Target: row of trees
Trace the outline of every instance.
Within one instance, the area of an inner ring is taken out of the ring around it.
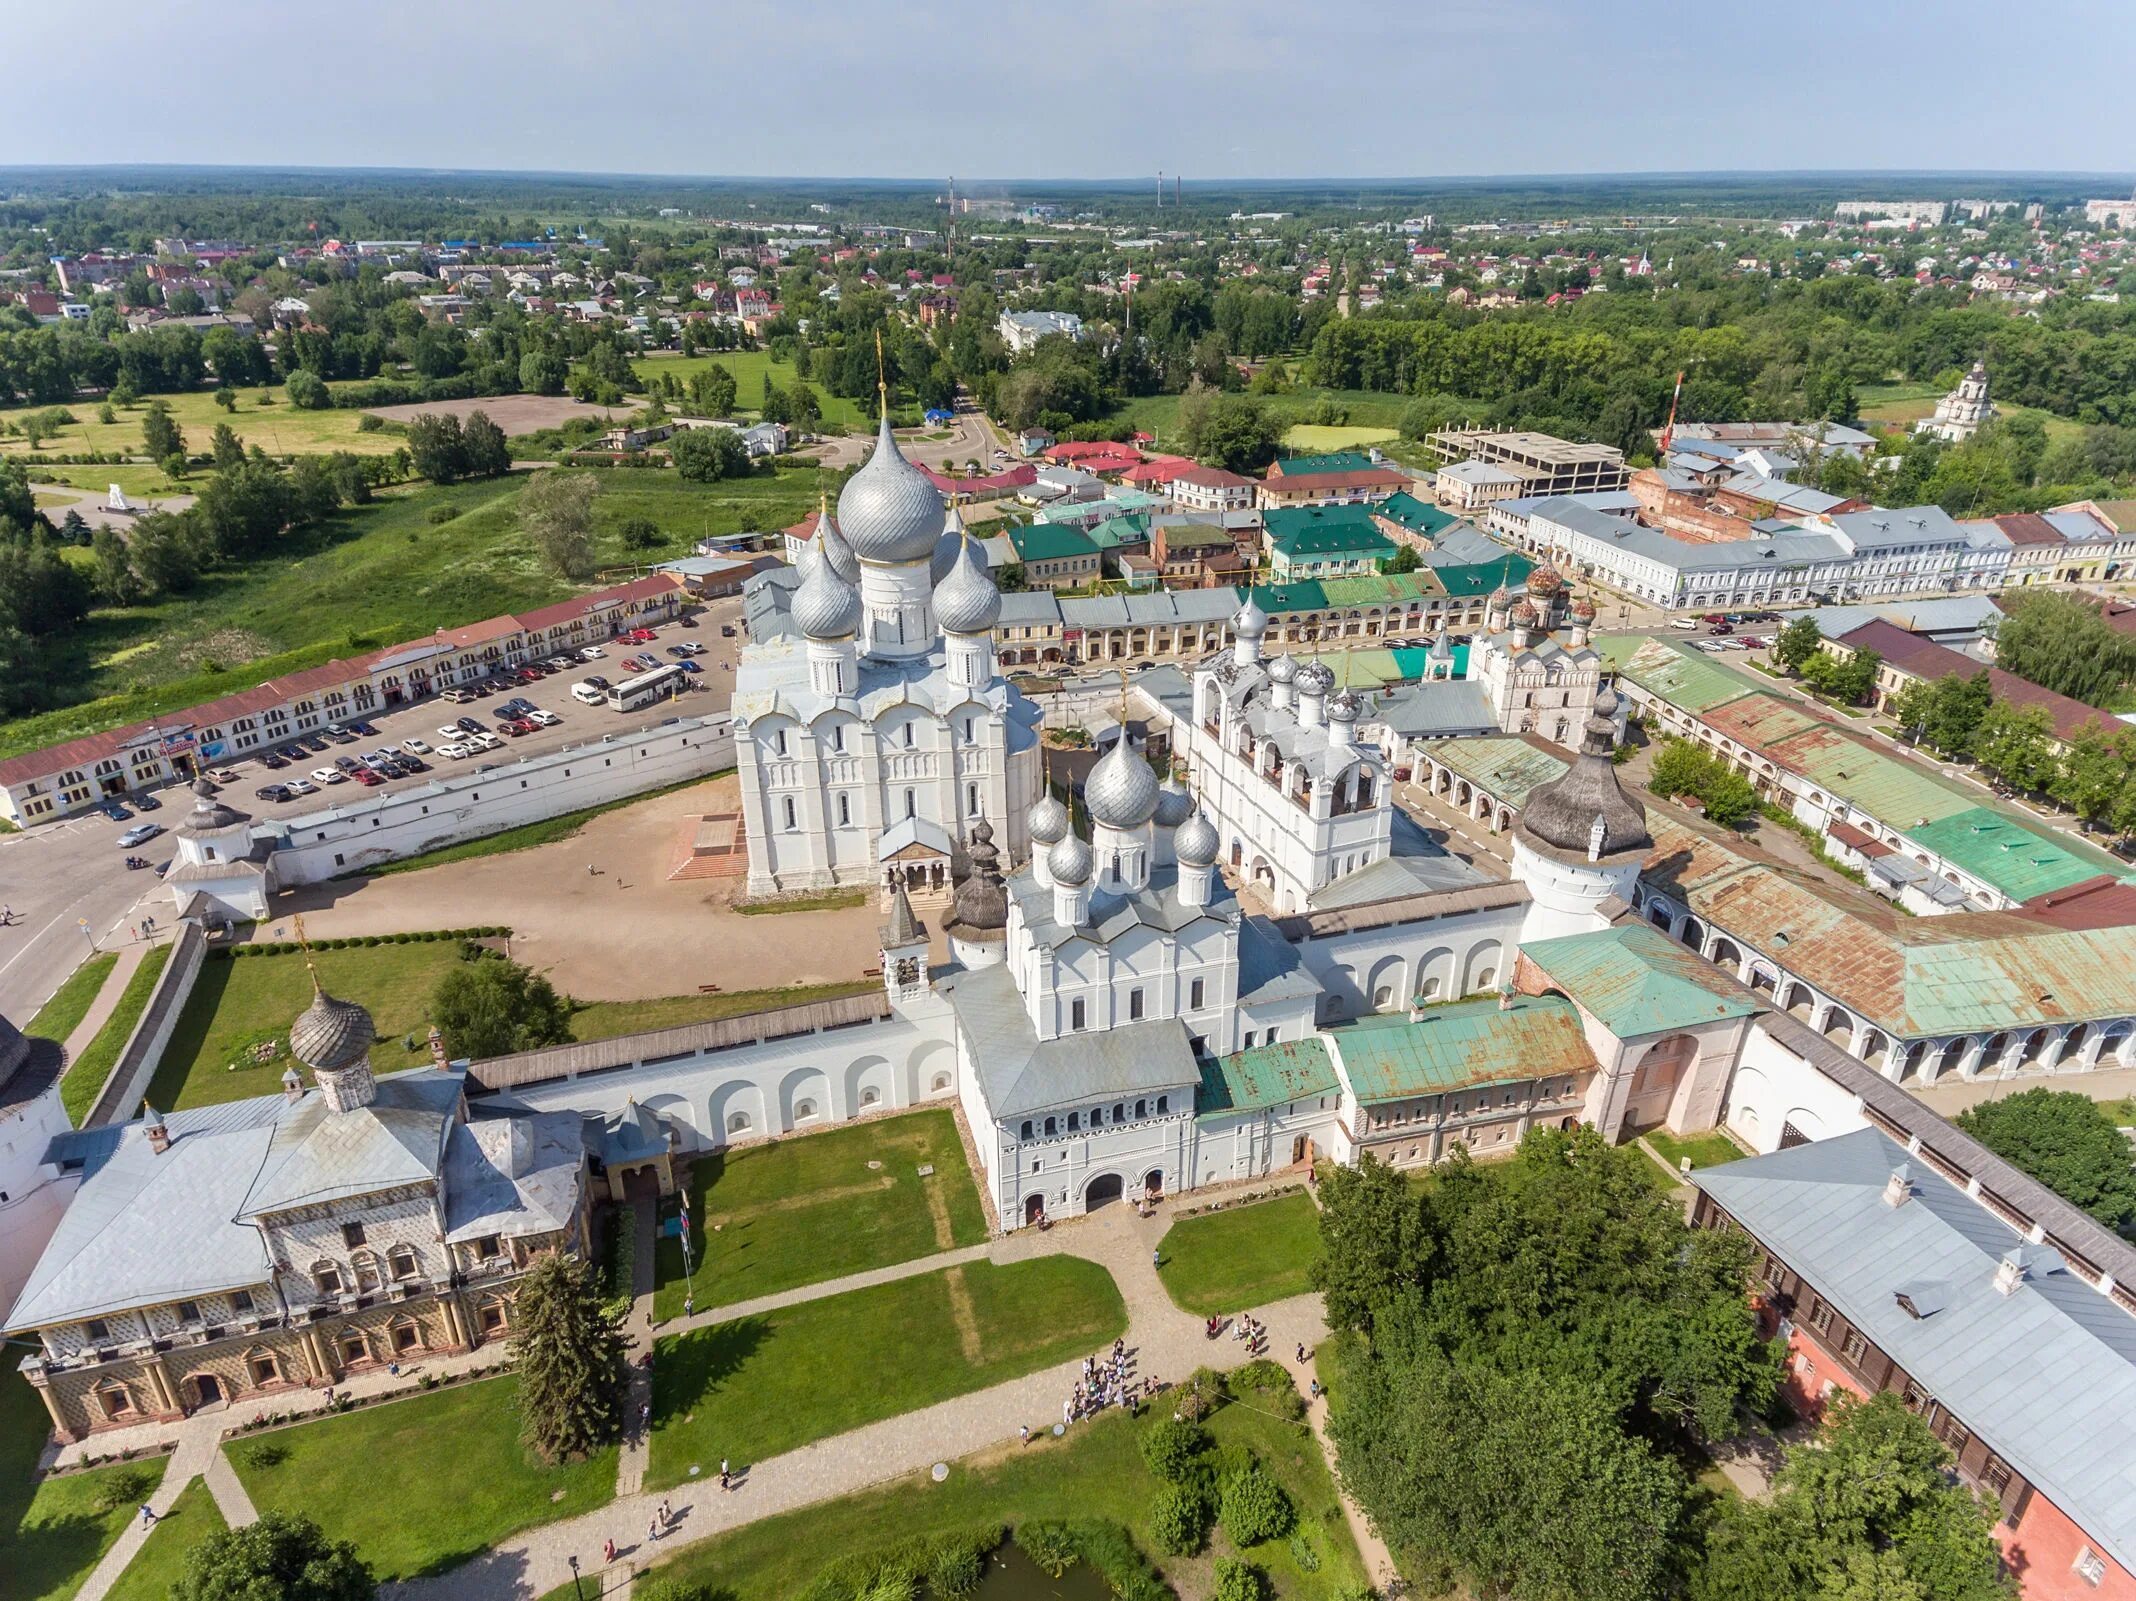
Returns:
[[[1785,1347],[1760,1339],[1746,1294],[1752,1247],[1740,1233],[1692,1229],[1642,1171],[1639,1151],[1610,1148],[1595,1131],[1537,1130],[1506,1163],[1475,1167],[1460,1152],[1422,1188],[1370,1158],[1323,1180],[1321,1283],[1329,1325],[1349,1336],[1328,1422],[1343,1479],[1388,1543],[1423,1560],[1429,1584],[1515,1601],[1642,1601],[1675,1594],[1701,1601],[1753,1601],[1776,1595],[1994,1601],[2016,1594],[1999,1570],[1989,1509],[1946,1477],[1948,1453],[1894,1397],[1838,1408],[1815,1446],[1792,1450],[1770,1501],[1709,1500],[1691,1482],[1707,1451],[1774,1409]]]

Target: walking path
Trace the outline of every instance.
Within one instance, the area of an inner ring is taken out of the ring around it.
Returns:
[[[950,1250],[718,1307],[662,1323],[661,1334],[685,1333],[750,1316],[759,1315],[854,1290],[863,1289],[982,1260],[1011,1260],[1008,1255],[997,1255],[1001,1248],[998,1242]]]
[[[638,1196],[632,1201],[628,1225],[633,1233],[633,1300],[628,1320],[630,1373],[622,1449],[619,1454],[617,1492],[619,1498],[636,1494],[642,1486],[649,1451],[652,1371],[648,1361],[654,1344],[653,1324],[658,1208],[657,1197]]]
[[[170,1512],[181,1492],[219,1456],[218,1435],[200,1430],[184,1438],[167,1463],[163,1480],[147,1502],[158,1520]],[[76,1594],[76,1601],[100,1601],[150,1536],[154,1526],[135,1515]]]
[[[145,941],[132,941],[119,947],[117,960],[80,1022],[64,1042],[65,1060],[70,1065],[79,1058],[115,1010],[127,984],[145,956],[150,944]]]
[[[1081,1358],[743,1466],[732,1492],[719,1491],[714,1461],[702,1464],[706,1477],[667,1493],[624,1496],[597,1512],[528,1531],[445,1575],[386,1586],[384,1601],[519,1601],[570,1582],[569,1558],[575,1554],[592,1591],[604,1540],[615,1539],[619,1565],[638,1568],[678,1547],[786,1511],[850,1494],[1016,1438],[1021,1425],[1049,1430],[1081,1372]],[[932,1271],[983,1252],[990,1260],[1007,1261],[1048,1254],[1072,1254],[1096,1262],[1111,1273],[1128,1311],[1127,1342],[1136,1374],[1163,1382],[1181,1380],[1199,1366],[1231,1368],[1250,1360],[1243,1342],[1207,1339],[1203,1320],[1172,1305],[1151,1256],[1168,1223],[1163,1215],[1141,1220],[1130,1207],[1118,1206],[1047,1232],[1022,1231],[986,1246],[901,1264],[901,1273]],[[1272,1353],[1318,1344],[1325,1334],[1318,1295],[1306,1294],[1255,1311],[1266,1325]],[[771,1299],[790,1305],[851,1286],[843,1279]],[[662,1499],[669,1503],[673,1531],[655,1543],[646,1534]]]

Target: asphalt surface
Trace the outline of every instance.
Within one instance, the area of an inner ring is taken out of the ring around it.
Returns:
[[[249,759],[228,764],[237,781],[225,786],[228,801],[261,822],[297,818],[373,793],[350,781],[284,803],[259,800],[254,791],[331,765],[335,756],[358,756],[415,737],[434,747],[443,742],[438,727],[466,714],[494,727],[499,703],[518,695],[559,716],[560,723],[459,761],[426,754],[430,771],[387,782],[383,789],[405,788],[480,766],[561,749],[603,735],[657,724],[680,710],[705,715],[728,706],[741,636],[738,599],[709,602],[696,613],[695,626],[671,622],[647,645],[604,645],[604,658],[458,706],[437,696],[366,719],[377,734],[305,754],[305,762],[274,772]],[[122,823],[95,813],[0,837],[0,907],[12,915],[0,933],[0,1015],[22,1026],[93,950],[114,949],[143,938],[168,939],[175,922],[175,902],[153,870],[175,854],[170,830],[183,819],[193,800],[183,784],[154,792],[161,805]],[[666,647],[686,640],[701,643],[699,691],[678,704],[659,702],[628,715],[582,705],[569,695],[569,686],[589,673],[621,681],[623,659],[643,651],[670,661]],[[141,822],[160,823],[167,832],[130,852],[116,844],[121,833]],[[145,856],[152,869],[127,870],[127,854]],[[144,936],[142,919],[154,918],[158,929]],[[736,628],[733,638],[721,634],[722,624]]]

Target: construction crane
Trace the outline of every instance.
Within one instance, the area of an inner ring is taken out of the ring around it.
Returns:
[[[1680,370],[1676,376],[1669,414],[1660,442],[1661,455],[1665,459],[1671,446],[1684,377],[1684,373]]]

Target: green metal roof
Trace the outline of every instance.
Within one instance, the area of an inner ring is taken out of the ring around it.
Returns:
[[[1010,528],[1009,536],[1020,560],[1027,562],[1095,555],[1099,548],[1084,530],[1063,525],[1036,524]]]
[[[1620,1039],[1659,1034],[1752,1014],[1760,1008],[1744,993],[1686,947],[1644,922],[1523,944],[1521,954],[1562,991]]]
[[[1397,547],[1383,532],[1368,524],[1341,524],[1302,529],[1280,536],[1271,536],[1274,550],[1287,558],[1334,555],[1366,556],[1377,560],[1392,556]]]
[[[1510,804],[1516,811],[1524,806],[1530,790],[1563,775],[1570,761],[1542,750],[1515,734],[1437,740],[1424,745],[1424,753],[1455,773]]]
[[[1460,519],[1433,504],[1421,500],[1405,491],[1398,491],[1370,508],[1376,515],[1396,523],[1404,528],[1429,538]]]
[[[1680,649],[1671,641],[1655,638],[1646,640],[1619,668],[1619,675],[1681,710],[1697,715],[1761,687],[1756,682],[1698,652]]]
[[[1976,798],[1943,783],[1910,762],[1884,752],[1849,731],[1822,724],[1774,743],[1771,755],[1854,806],[1893,827],[1903,829],[1953,816],[1976,807]]]
[[[1280,544],[1303,534],[1335,528],[1347,529],[1383,537],[1372,520],[1371,507],[1365,505],[1345,504],[1337,505],[1273,508],[1263,513],[1263,528],[1270,541]]]
[[[1231,548],[1234,544],[1231,534],[1219,525],[1189,521],[1171,520],[1158,525],[1163,530],[1168,550],[1176,551],[1202,547]]]
[[[1094,546],[1101,550],[1114,549],[1122,545],[1147,543],[1150,536],[1151,521],[1149,515],[1137,513],[1109,518],[1089,530],[1088,537]]]
[[[1492,997],[1426,1009],[1414,1023],[1405,1014],[1371,1018],[1330,1033],[1352,1086],[1365,1103],[1409,1098],[1480,1085],[1493,1085],[1591,1071],[1596,1065],[1573,1004],[1558,997],[1515,997],[1507,1007]]]
[[[1317,1036],[1265,1045],[1201,1063],[1201,1085],[1195,1102],[1198,1117],[1235,1114],[1337,1092],[1339,1084],[1330,1053],[1322,1039]]]
[[[1328,604],[1338,606],[1381,605],[1399,603],[1436,596],[1440,591],[1436,576],[1431,570],[1421,568],[1407,573],[1351,575],[1322,580],[1322,588]]]
[[[1534,567],[1534,563],[1522,557],[1509,557],[1485,563],[1440,566],[1429,569],[1449,595],[1463,598],[1489,594],[1504,584],[1521,585]]]
[[[1904,835],[2019,903],[2102,874],[2124,877],[2126,866],[2113,856],[2029,825],[2019,818],[1984,807],[1974,807],[1903,831]]]
[[[1377,466],[1365,453],[1357,451],[1340,451],[1309,455],[1285,455],[1279,461],[1284,476],[1369,470]]]

